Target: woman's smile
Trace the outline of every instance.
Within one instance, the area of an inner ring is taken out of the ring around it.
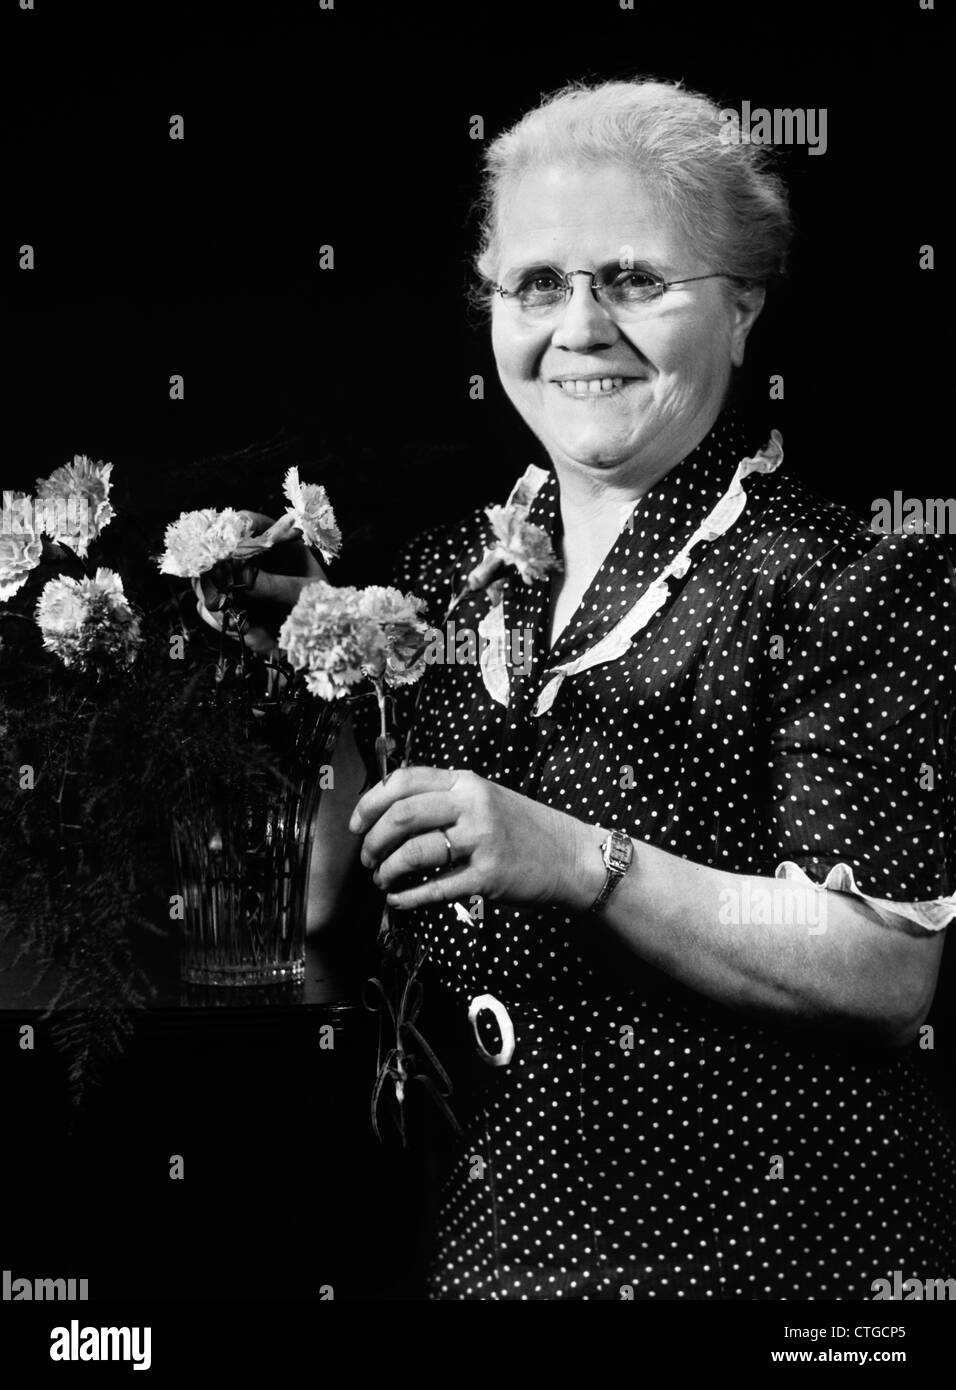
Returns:
[[[630,376],[598,375],[589,375],[575,376],[554,377],[551,384],[558,388],[561,394],[573,400],[587,404],[596,404],[611,398],[621,396],[627,388],[637,384],[643,379]]]

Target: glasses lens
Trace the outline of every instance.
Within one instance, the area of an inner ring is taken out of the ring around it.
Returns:
[[[604,297],[611,307],[624,310],[635,309],[660,299],[663,293],[664,282],[650,272],[632,269],[620,272],[604,289]]]
[[[613,280],[597,289],[598,298],[612,312],[625,314],[639,312],[641,308],[660,299],[664,291],[664,282],[653,273],[645,270],[631,269],[620,272]],[[568,291],[564,278],[559,272],[546,269],[531,273],[509,296],[524,315],[531,317],[544,317],[562,308],[568,302]]]
[[[567,298],[564,280],[553,271],[541,271],[534,274],[524,281],[517,292],[517,301],[523,311],[530,313],[545,313],[563,304]]]

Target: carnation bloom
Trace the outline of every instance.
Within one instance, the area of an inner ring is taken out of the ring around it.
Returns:
[[[546,577],[551,570],[559,568],[559,562],[552,549],[550,537],[544,529],[527,521],[527,507],[519,503],[502,506],[493,506],[485,509],[497,542],[486,549],[481,561],[469,575],[468,586],[472,589],[484,588],[506,565],[514,566],[525,584],[529,585]]]
[[[300,482],[297,466],[287,470],[282,489],[291,504],[284,515],[292,520],[301,532],[306,543],[318,549],[327,564],[340,553],[342,537],[324,486]]]
[[[5,525],[0,532],[0,601],[9,600],[26,582],[30,573],[39,563],[42,552],[42,539],[32,529],[32,511],[27,495],[16,493],[12,498],[13,516],[18,528],[15,532]]]
[[[425,669],[424,650],[431,629],[419,616],[423,601],[391,589],[372,586],[364,590],[348,587],[337,588],[319,580],[305,586],[279,632],[279,645],[295,670],[304,670],[307,688],[322,699],[343,697],[364,676],[393,686],[416,681]]]
[[[246,514],[228,508],[220,512],[213,509],[204,509],[181,514],[178,520],[167,527],[165,534],[165,551],[159,562],[161,572],[185,578],[198,578],[209,571],[218,563],[231,557],[242,539],[250,534],[253,524],[252,519]]]
[[[361,611],[382,626],[386,640],[386,662],[382,673],[387,684],[395,686],[413,684],[422,676],[426,665],[425,652],[429,639],[435,631],[420,615],[425,602],[412,595],[404,595],[393,587],[369,586],[358,593]]]
[[[49,581],[42,590],[36,609],[36,617],[47,645],[47,638],[76,635],[85,620],[88,604],[78,581],[70,577],[60,577]]]
[[[543,529],[528,522],[523,515],[514,508],[502,507],[491,507],[486,510],[498,542],[496,549],[505,563],[516,567],[524,583],[528,585],[545,577],[557,562],[552,550],[550,538]]]
[[[45,503],[43,529],[55,542],[70,546],[81,558],[86,556],[90,545],[115,515],[109,500],[112,463],[93,462],[86,456],[76,454],[72,462],[59,467],[46,479],[37,479],[37,498]]]
[[[345,695],[351,687],[363,678],[367,667],[384,664],[386,653],[385,636],[381,626],[361,613],[355,588],[336,588],[320,580],[304,587],[296,603],[280,629],[278,642],[294,669],[305,671],[307,688],[322,699],[334,699]]]
[[[43,588],[36,609],[36,618],[42,634],[44,646],[55,654],[69,667],[103,670],[131,665],[142,643],[139,620],[126,600],[121,579],[111,570],[98,567],[94,577],[78,581],[70,577],[53,578]]]

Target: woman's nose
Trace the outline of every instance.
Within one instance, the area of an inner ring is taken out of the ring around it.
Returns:
[[[599,302],[584,275],[574,277],[573,288],[552,336],[554,346],[578,352],[612,344],[619,335],[619,329],[614,320]]]

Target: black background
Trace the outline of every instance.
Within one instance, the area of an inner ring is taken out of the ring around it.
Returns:
[[[481,114],[488,139],[554,88],[572,79],[647,76],[683,80],[729,106],[827,108],[829,149],[821,157],[798,147],[779,153],[799,227],[790,281],[771,302],[752,336],[747,369],[751,407],[783,433],[787,463],[814,487],[868,517],[875,496],[935,496],[952,490],[948,374],[944,381],[943,146],[948,127],[941,14],[908,0],[887,4],[644,5],[625,12],[616,0],[466,4],[335,0],[335,9],[281,0],[253,7],[207,3],[61,4],[38,0],[35,12],[12,11],[9,86],[13,115],[5,175],[13,246],[34,245],[37,269],[10,276],[3,488],[26,488],[77,453],[114,461],[114,502],[168,519],[187,506],[249,505],[275,513],[285,463],[298,460],[308,481],[326,481],[351,543],[332,579],[384,578],[395,546],[424,525],[503,496],[538,447],[498,389],[485,327],[464,304],[475,230],[472,212],[483,145],[469,138],[470,118]],[[364,1296],[416,1296],[415,1274],[389,1269],[366,1286]],[[40,1119],[44,1090],[23,1086],[21,1104],[32,1094],[49,1177],[60,1119]],[[20,1245],[24,1274],[82,1273],[93,1257],[63,1266]],[[247,1045],[251,1095],[267,1092],[276,1058]],[[208,1272],[172,1250],[180,1291],[201,1297]],[[304,1254],[275,1290],[291,1294],[322,1278]],[[120,1215],[114,1214],[102,1264],[120,1284]],[[150,1062],[150,1089],[162,1092],[169,1048]],[[145,1276],[142,1256],[139,1287],[160,1293],[166,1265]],[[933,1015],[946,1050],[948,983]],[[276,439],[281,465],[242,450]],[[919,247],[934,244],[941,269],[919,271]],[[351,1210],[360,1214],[368,1167],[357,1170]],[[785,400],[768,401],[768,377],[783,374]],[[170,374],[185,376],[185,400],[169,401]],[[361,1298],[362,1250],[346,1260]],[[65,1212],[83,1198],[67,1180],[60,1191]],[[168,139],[170,115],[184,116],[185,140]],[[321,245],[334,246],[334,271],[319,270]],[[177,1084],[190,1076],[189,1050],[175,1061]],[[468,398],[474,373],[487,384],[483,402]],[[120,1201],[140,1200],[117,1173]],[[78,1232],[95,1228],[97,1212],[86,1209]],[[303,1217],[290,1203],[290,1230]]]
[[[932,76],[941,69],[942,16],[909,0],[878,7],[856,4],[638,5],[625,12],[616,0],[465,5],[338,0],[331,11],[317,3],[61,5],[39,0],[36,12],[16,14],[12,156],[7,177],[15,242],[35,245],[36,270],[14,275],[4,487],[26,487],[77,452],[114,461],[115,497],[169,516],[185,505],[276,505],[281,468],[235,469],[230,495],[196,463],[282,435],[310,478],[324,478],[354,540],[337,577],[384,568],[394,545],[423,524],[500,497],[539,448],[497,386],[486,328],[464,304],[476,229],[471,212],[484,143],[469,138],[471,116],[482,115],[487,139],[566,80],[650,75],[686,81],[728,106],[827,108],[827,153],[780,149],[798,228],[790,281],[769,305],[752,338],[746,377],[752,407],[783,432],[788,467],[867,517],[874,497],[938,495],[946,460],[943,270],[919,271],[919,247],[942,236],[944,91]],[[785,400],[769,402],[770,374],[784,375]],[[169,401],[170,374],[185,376],[185,400]],[[185,118],[185,140],[169,140],[170,115]],[[334,270],[319,270],[319,246],[334,246]],[[485,377],[486,399],[468,398],[474,373]]]

